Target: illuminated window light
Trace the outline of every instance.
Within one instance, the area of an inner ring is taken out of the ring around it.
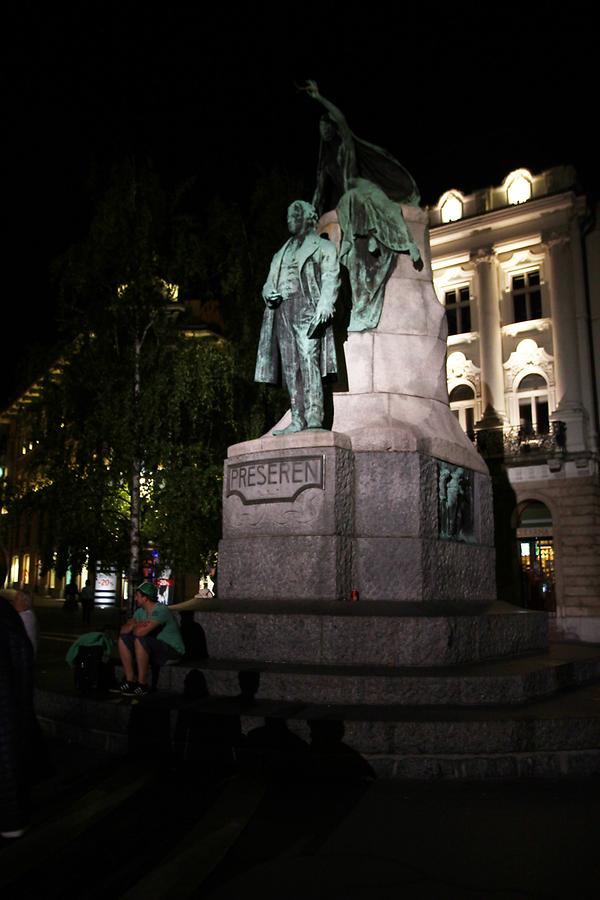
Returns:
[[[444,224],[461,219],[463,216],[463,199],[459,192],[453,190],[445,193],[440,199],[438,206],[441,215],[441,219]]]
[[[505,181],[505,188],[509,205],[516,205],[526,202],[531,199],[532,193],[532,177],[528,170],[524,169],[519,169],[510,173]]]

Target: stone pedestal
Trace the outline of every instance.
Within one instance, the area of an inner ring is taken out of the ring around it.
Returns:
[[[403,214],[424,261],[423,270],[417,271],[408,255],[401,254],[387,284],[382,314],[377,327],[369,331],[349,333],[344,344],[345,365],[341,368],[347,375],[347,384],[341,381],[333,393],[333,430],[350,436],[354,452],[388,451],[417,452],[487,475],[487,467],[466,436],[449,408],[446,375],[446,354],[447,326],[444,309],[438,300],[433,286],[426,212],[414,207],[403,206]],[[322,217],[320,227],[334,242],[339,242],[339,229],[334,212]]]
[[[323,431],[264,438],[231,447],[225,465],[223,497],[223,537],[219,547],[219,595],[223,600],[242,599],[293,601],[307,599],[335,600],[348,596],[351,586],[351,545],[353,522],[353,466],[350,440],[346,436]]]
[[[360,602],[379,601],[477,606],[495,600],[491,484],[487,474],[440,460],[410,446],[381,450],[382,435],[375,430],[371,435],[374,449],[360,439],[356,451],[348,434],[309,431],[285,436],[268,437],[230,447],[225,469],[223,500],[223,537],[219,549],[219,595],[222,600],[290,601],[350,601],[351,591],[358,591]],[[444,488],[454,478],[461,493],[455,504],[441,501]]]

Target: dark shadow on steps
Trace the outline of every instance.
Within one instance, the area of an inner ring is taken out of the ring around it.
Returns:
[[[243,739],[239,715],[233,709],[231,714],[212,713],[206,705],[209,694],[204,674],[199,669],[192,669],[185,678],[182,701],[177,713],[173,738],[173,751],[177,765],[187,771],[199,768],[219,776],[225,776],[236,771],[237,750]]]
[[[376,779],[376,773],[368,762],[355,750],[343,742],[345,731],[344,721],[331,719],[316,719],[308,721],[311,734],[310,752],[311,762],[310,774],[313,779],[331,782],[368,782]]]
[[[265,717],[263,725],[249,731],[240,747],[238,756],[241,770],[246,773],[279,780],[307,777],[309,767],[309,750],[306,742],[289,730],[285,719],[277,717]]]

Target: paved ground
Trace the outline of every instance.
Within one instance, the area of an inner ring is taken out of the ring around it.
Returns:
[[[4,900],[68,898],[75,900],[118,898],[203,898],[235,900],[249,895],[269,898],[311,898],[442,900],[584,900],[600,897],[600,778],[574,782],[530,782],[503,784],[396,783],[349,777],[338,780],[325,767],[304,778],[282,768],[259,772],[212,758],[183,763],[172,758],[148,759],[141,754],[115,760],[71,744],[52,743],[49,747],[55,769],[35,785],[33,825],[24,839],[0,848],[0,895]],[[43,637],[37,679],[61,678],[70,685],[71,672],[59,662],[81,627],[78,617],[69,618],[55,603],[39,609]],[[113,627],[110,613],[97,611],[91,628]]]

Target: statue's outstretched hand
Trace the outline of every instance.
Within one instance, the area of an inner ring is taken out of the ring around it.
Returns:
[[[319,90],[316,81],[308,79],[305,85],[300,86],[300,90],[306,91],[312,97],[319,97]]]

